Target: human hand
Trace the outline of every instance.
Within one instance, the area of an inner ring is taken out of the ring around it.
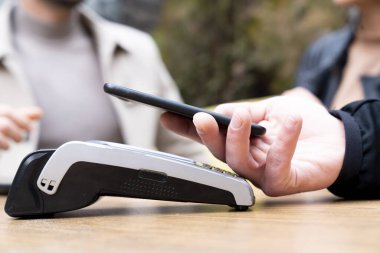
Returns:
[[[37,107],[26,107],[17,109],[9,106],[0,105],[0,150],[3,149],[5,150],[9,148],[11,141],[20,142],[23,138],[26,132],[31,131],[32,127],[32,122],[41,118],[42,116],[42,110]]]
[[[249,180],[256,186],[260,188],[269,196],[278,196],[326,188],[333,184],[337,178],[342,167],[345,151],[345,132],[342,122],[330,115],[326,109],[321,105],[303,98],[298,99],[294,97],[281,96],[254,103],[238,103],[221,105],[216,108],[217,112],[232,116],[231,123],[227,131],[227,135],[221,133],[215,120],[211,115],[203,113],[196,114],[193,120],[194,124],[183,118],[170,113],[166,113],[162,115],[161,121],[164,126],[182,135],[189,137],[206,145],[216,157],[226,162],[236,172]],[[251,123],[258,123],[267,129],[265,136],[249,139]]]
[[[318,97],[315,96],[315,95],[305,88],[301,87],[296,87],[294,88],[286,91],[281,95],[286,96],[292,96],[294,97],[307,99],[310,101],[316,102],[317,103],[322,104]]]

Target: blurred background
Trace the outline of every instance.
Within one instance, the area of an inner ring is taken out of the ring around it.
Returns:
[[[186,102],[200,106],[210,105],[229,101],[277,94],[292,86],[293,78],[299,60],[307,45],[320,36],[341,26],[347,19],[346,11],[337,8],[332,4],[332,0],[220,0],[214,1],[206,0],[87,0],[87,4],[103,16],[111,20],[133,26],[151,33],[159,44],[165,63],[179,86]]]

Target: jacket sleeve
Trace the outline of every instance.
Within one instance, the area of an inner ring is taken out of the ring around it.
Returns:
[[[318,84],[318,80],[315,80],[320,76],[316,75],[316,71],[321,63],[322,53],[324,45],[323,40],[319,40],[307,48],[298,66],[294,82],[294,87],[301,87],[305,88],[314,94],[317,94],[319,89]]]
[[[349,104],[340,110],[331,112],[332,115],[342,120],[345,128],[346,142],[346,147],[345,156],[341,172],[336,181],[329,189],[334,194],[341,197],[353,199],[380,199],[380,119],[379,115],[380,109],[380,100],[363,100]]]

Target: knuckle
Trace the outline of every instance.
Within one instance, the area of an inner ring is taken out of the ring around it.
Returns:
[[[217,105],[214,109],[215,112],[222,112],[225,107],[224,105]]]
[[[223,114],[228,114],[229,111],[232,111],[232,109],[231,109],[229,104],[219,104],[221,105],[217,105],[214,109],[215,112]]]
[[[0,147],[1,149],[5,149],[5,150],[9,149],[10,145],[9,143],[4,136],[0,135]]]
[[[12,139],[17,142],[21,142],[22,140],[22,135],[20,133],[16,133],[13,137]]]

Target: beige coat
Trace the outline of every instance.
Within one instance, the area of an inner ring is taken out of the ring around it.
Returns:
[[[132,88],[174,100],[181,100],[179,93],[163,63],[156,45],[150,36],[132,28],[105,21],[89,10],[81,9],[81,13],[86,24],[93,32],[95,38],[104,79],[105,82],[111,82],[125,85]],[[160,111],[145,105],[133,103],[127,103],[110,97],[118,117],[124,139],[128,144],[153,149],[157,149],[203,161],[206,157],[204,148],[193,142],[178,136],[162,128],[159,123]],[[0,103],[18,107],[35,105],[36,103],[22,69],[12,46],[12,37],[10,24],[11,4],[7,3],[1,8],[0,15]],[[9,151],[0,151],[0,185],[10,183],[23,157],[36,149],[39,133],[38,124],[22,144],[14,144]]]

